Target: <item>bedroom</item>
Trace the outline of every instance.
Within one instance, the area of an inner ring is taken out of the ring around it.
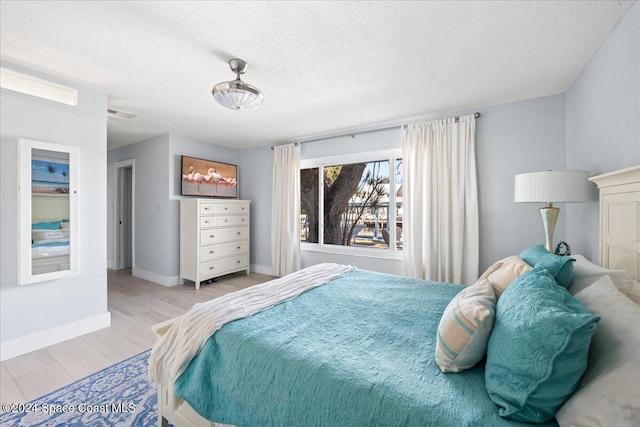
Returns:
[[[62,114],[59,108],[51,115],[46,104],[2,92],[2,213],[1,302],[2,351],[31,350],[53,344],[50,335],[61,341],[108,325],[106,267],[115,257],[110,229],[112,222],[113,173],[108,164],[136,157],[136,183],[148,176],[149,181],[138,194],[147,193],[150,212],[137,212],[152,229],[136,243],[136,266],[139,274],[162,284],[177,284],[178,201],[175,169],[181,154],[238,164],[241,199],[252,200],[252,270],[269,274],[270,262],[270,217],[256,212],[271,212],[271,140],[257,147],[238,150],[225,147],[219,139],[198,139],[186,131],[172,132],[169,126],[156,135],[141,136],[138,144],[110,150],[105,110],[107,106],[137,112],[136,107],[118,103],[117,97],[87,87],[104,76],[102,69],[93,69],[77,57],[70,64],[93,72],[93,78],[80,78],[84,84],[76,85],[71,77],[61,78],[65,57],[53,57],[46,59],[23,58],[23,70],[35,69],[39,77],[59,77],[59,82],[82,88],[79,95],[87,97],[85,114]],[[450,105],[437,105],[400,116],[390,115],[374,120],[378,122],[418,115],[425,121],[481,111],[476,134],[480,200],[481,272],[495,261],[542,240],[536,208],[512,203],[512,177],[519,172],[553,169],[587,169],[594,175],[640,164],[638,118],[638,4],[621,3],[628,10],[618,25],[616,18],[607,33],[560,90],[478,105],[471,101]],[[18,136],[80,146],[83,165],[92,171],[83,175],[84,184],[96,189],[91,201],[81,209],[82,245],[92,252],[80,255],[80,275],[53,283],[17,286],[15,183],[17,179],[16,157]],[[558,238],[570,242],[574,250],[592,259],[598,259],[598,216],[595,192],[591,203],[563,207],[556,233]],[[339,149],[399,148],[400,139],[380,141],[381,132],[302,145],[310,158],[327,156]],[[209,103],[204,118],[225,114],[210,96],[210,85],[233,77],[225,62],[212,55],[202,73],[206,86],[199,94]],[[20,38],[9,52],[5,52],[7,24],[12,15],[9,2],[3,2],[2,66],[20,65]],[[292,137],[351,134],[373,119],[296,134]],[[251,64],[244,79],[265,91],[265,102],[279,90],[261,85],[260,64],[247,57]],[[397,272],[393,259],[376,262],[387,272]],[[160,240],[152,240],[154,230],[172,230],[170,235]],[[288,77],[286,60],[273,73]],[[322,67],[341,74],[340,65],[332,62]],[[253,120],[249,112],[235,126],[245,126]],[[389,73],[384,80],[401,79],[404,74]],[[327,261],[326,255],[320,253],[313,262]],[[176,41],[190,37],[177,30]],[[180,73],[193,73],[189,66],[179,69]],[[41,12],[23,18],[30,23]],[[229,53],[242,57],[242,49]],[[351,71],[356,77],[359,71],[357,65]],[[20,23],[20,14],[11,21]],[[39,121],[32,120],[34,114],[39,114]],[[167,167],[153,169],[158,163]]]

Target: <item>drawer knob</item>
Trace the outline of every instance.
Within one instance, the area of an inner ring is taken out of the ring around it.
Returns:
[[[210,209],[207,207],[205,207],[204,210],[207,211]]]
[[[228,210],[228,208],[226,207],[223,209]]]
[[[208,252],[211,254],[214,254],[214,251],[213,250]]]
[[[241,232],[237,232],[237,235],[241,235]]]
[[[225,218],[225,222],[228,222],[227,218],[226,220]]]
[[[238,264],[242,262],[239,260],[236,261]]]
[[[245,220],[243,217],[242,221],[244,222]]]
[[[237,250],[240,250],[242,248],[239,246],[237,246]]]
[[[213,265],[212,267],[209,267],[209,270],[214,270],[214,269]]]
[[[208,237],[213,238],[215,237],[215,235],[211,235]]]

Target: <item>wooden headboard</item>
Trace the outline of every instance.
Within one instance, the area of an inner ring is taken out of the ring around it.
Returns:
[[[600,246],[600,257],[603,267],[614,269],[626,268],[636,281],[640,278],[640,165],[592,177],[589,179],[597,184],[600,192],[600,228],[599,232]]]

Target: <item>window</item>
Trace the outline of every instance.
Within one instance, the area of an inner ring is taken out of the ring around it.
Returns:
[[[78,90],[73,88],[61,85],[2,67],[0,67],[0,87],[10,90],[29,95],[53,101],[73,106],[77,106],[78,102]]]
[[[338,249],[339,252],[368,253],[380,254],[402,250],[402,161],[400,157],[400,150],[387,151],[309,160],[302,160],[301,165],[301,242],[310,245],[302,245],[306,249],[322,249],[334,252],[339,247],[349,247],[349,249]]]

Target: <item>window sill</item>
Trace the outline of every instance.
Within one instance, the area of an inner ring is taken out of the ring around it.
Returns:
[[[325,245],[321,246],[317,244],[301,243],[301,251],[307,252],[311,252],[338,255],[367,258],[384,259],[398,261],[402,261],[403,257],[402,251],[395,251],[387,249],[378,249],[356,248],[347,246],[331,245]]]

